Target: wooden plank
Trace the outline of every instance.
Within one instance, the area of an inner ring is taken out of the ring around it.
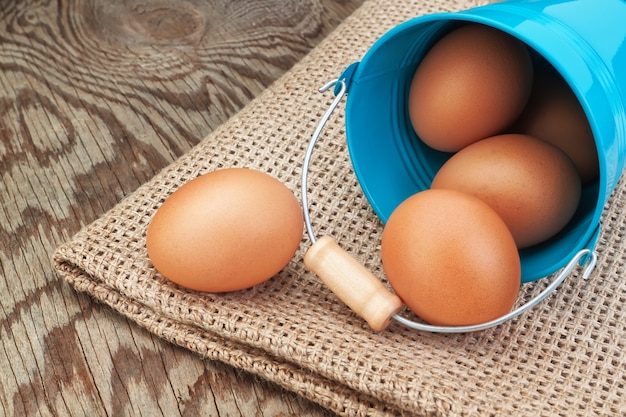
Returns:
[[[253,1],[177,0],[61,0],[45,2],[26,0],[0,4],[0,416],[197,416],[326,416],[330,413],[274,385],[224,365],[208,361],[158,338],[111,310],[72,290],[54,273],[50,259],[56,246],[67,240],[84,225],[90,223],[229,118],[300,59],[364,0],[257,0]]]

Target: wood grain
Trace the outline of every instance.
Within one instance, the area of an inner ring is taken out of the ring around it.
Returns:
[[[54,273],[50,257],[56,247],[109,209],[233,115],[294,64],[358,6],[363,0],[202,0],[87,0],[0,1],[0,268],[0,416],[326,416],[330,413],[273,385],[219,363],[210,362],[155,337],[113,311],[72,290]]]

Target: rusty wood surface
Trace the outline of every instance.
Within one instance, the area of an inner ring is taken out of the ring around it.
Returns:
[[[361,4],[363,0],[86,0],[1,0],[0,5],[0,281],[0,416],[329,416],[327,411],[275,386],[219,363],[210,362],[157,338],[115,312],[74,291],[54,273],[51,257],[55,247],[66,241],[83,226],[89,224],[228,119],[288,69]]]

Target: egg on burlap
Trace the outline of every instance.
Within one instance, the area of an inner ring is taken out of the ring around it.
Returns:
[[[226,292],[248,288],[266,281],[286,266],[293,256],[301,241],[303,229],[303,215],[298,201],[290,189],[268,174],[256,170],[241,168],[226,168],[202,175],[185,184],[167,198],[155,214],[147,231],[146,243],[149,256],[157,271],[170,280],[189,289],[208,292]]]
[[[430,324],[452,326],[480,324],[497,318],[509,312],[516,301],[521,281],[521,270],[519,254],[513,238],[505,223],[487,204],[472,195],[454,190],[439,189],[421,191],[405,200],[393,211],[384,228],[381,245],[381,253],[384,270],[390,285],[411,311]]]

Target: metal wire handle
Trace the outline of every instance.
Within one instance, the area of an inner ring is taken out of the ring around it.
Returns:
[[[312,136],[305,154],[303,165],[301,187],[302,200],[305,226],[312,244],[316,242],[317,238],[314,231],[311,220],[308,199],[308,174],[313,151],[324,127],[332,114],[341,101],[346,92],[346,83],[342,80],[336,79],[329,82],[319,89],[319,93],[323,93],[338,83],[340,84],[340,88],[335,98],[323,116]]]
[[[520,315],[537,305],[559,286],[578,265],[585,266],[582,276],[585,280],[589,278],[597,262],[597,253],[589,249],[582,249],[572,257],[569,262],[543,291],[526,303],[514,310],[498,318],[481,324],[461,326],[442,326],[432,325],[416,322],[399,314],[394,314],[392,318],[403,325],[417,330],[440,333],[459,333],[479,331],[494,327]],[[302,173],[301,191],[305,226],[312,245],[317,241],[310,215],[308,193],[308,177],[313,151],[324,127],[332,114],[341,101],[346,92],[346,83],[342,80],[336,79],[329,82],[319,89],[320,93],[324,93],[329,89],[339,84],[340,87],[335,98],[322,118],[312,136],[305,154]]]

